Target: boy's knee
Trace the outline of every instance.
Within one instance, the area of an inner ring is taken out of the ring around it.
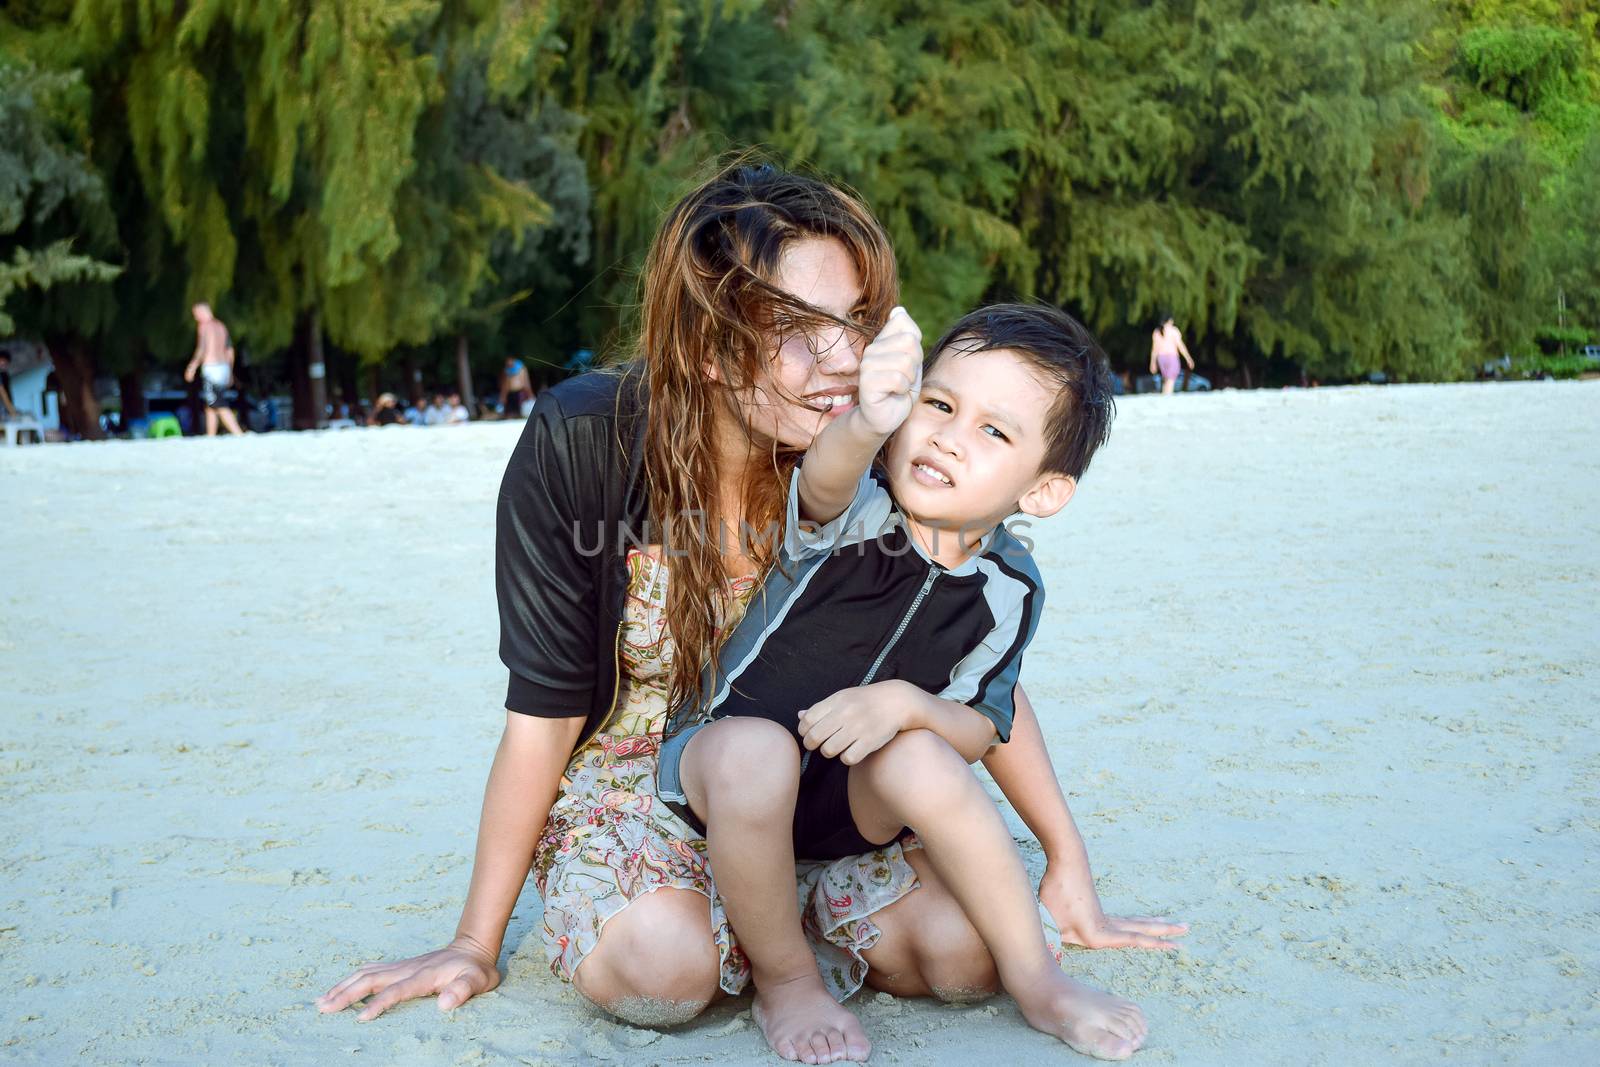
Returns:
[[[873,781],[897,790],[913,786],[936,788],[972,775],[970,768],[950,744],[932,730],[917,729],[901,732],[859,765]]]
[[[777,723],[764,718],[723,718],[700,729],[688,743],[683,758],[685,766],[708,795],[732,792],[742,794],[788,794],[791,799],[798,782],[800,761],[799,746],[790,733]]]
[[[916,826],[920,820],[934,819],[950,809],[974,802],[974,791],[983,792],[971,769],[953,747],[935,732],[920,729],[903,732],[852,769],[852,781],[859,774],[868,797],[893,820]]]

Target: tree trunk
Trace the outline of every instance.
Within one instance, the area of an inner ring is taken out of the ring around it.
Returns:
[[[186,384],[187,398],[186,402],[190,416],[189,426],[191,435],[200,435],[204,433],[206,407],[201,394],[201,378],[198,373],[194,380]]]
[[[327,422],[327,378],[319,316],[315,310],[309,313],[308,362],[308,375],[310,382],[312,424],[314,428],[324,428]]]
[[[346,417],[356,418],[360,407],[359,373],[358,360],[354,358],[347,358],[341,361],[339,375],[340,399],[347,407]]]
[[[119,376],[119,388],[121,396],[121,417],[124,428],[133,420],[147,418],[148,408],[143,388],[143,363],[141,359],[132,371]]]
[[[403,358],[403,369],[405,381],[404,387],[406,396],[412,406],[419,404],[422,397],[422,377],[414,352],[407,351]]]
[[[309,360],[308,355],[309,315],[303,315],[297,322],[292,342],[287,355],[287,360],[290,379],[292,414],[292,429],[299,430],[313,428],[316,422],[309,416],[312,410],[310,383],[308,370]]]
[[[1241,357],[1240,365],[1243,381],[1243,385],[1245,389],[1249,389],[1253,388],[1248,360]]]
[[[297,430],[315,429],[326,425],[326,369],[323,357],[319,317],[314,309],[304,313],[297,323],[294,340],[289,352],[289,363],[293,412],[293,428]]]
[[[456,364],[459,390],[462,402],[469,412],[477,411],[476,399],[473,387],[469,357],[468,340],[464,333],[457,337]]]
[[[47,338],[47,347],[62,388],[61,399],[61,417],[64,428],[87,440],[101,440],[104,436],[99,422],[101,410],[94,392],[95,361],[83,339],[74,333]]]

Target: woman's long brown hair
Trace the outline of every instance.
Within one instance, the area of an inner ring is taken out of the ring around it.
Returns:
[[[741,520],[756,532],[781,531],[790,475],[800,456],[753,432],[734,401],[734,392],[764,382],[782,342],[792,336],[818,337],[822,330],[844,328],[859,337],[871,337],[882,326],[899,295],[892,246],[879,222],[856,196],[830,183],[785,171],[747,153],[726,162],[674,207],[654,238],[644,269],[641,326],[636,357],[646,368],[650,400],[643,463],[653,531],[671,549],[666,618],[676,651],[668,695],[673,709],[701,697],[701,673],[717,661],[719,609],[728,588],[720,523],[738,530]],[[788,242],[805,238],[836,238],[852,258],[864,288],[859,303],[844,320],[790,296],[775,285],[781,255]],[[730,457],[719,455],[719,424],[742,426],[748,448],[744,463],[733,469]],[[763,573],[776,554],[775,537],[733,539]],[[742,515],[724,515],[719,490],[727,478],[741,478]],[[762,455],[770,459],[770,477],[757,475],[763,468],[752,460]]]

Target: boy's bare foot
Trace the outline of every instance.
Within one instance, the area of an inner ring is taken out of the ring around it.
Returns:
[[[1131,1002],[1075,981],[1051,965],[1036,980],[1016,983],[1016,991],[1008,987],[1028,1023],[1036,1029],[1054,1035],[1080,1053],[1101,1059],[1112,1060],[1127,1059],[1141,1047],[1147,1035],[1147,1026],[1141,1009]]]
[[[790,981],[756,988],[753,1014],[770,1048],[784,1059],[811,1064],[824,1064],[844,1060],[863,1062],[870,1056],[871,1046],[859,1021],[827,992],[819,976],[813,973]]]

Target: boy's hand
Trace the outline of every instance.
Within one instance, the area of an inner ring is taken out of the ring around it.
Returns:
[[[1134,917],[1107,916],[1102,911],[1098,900],[1085,900],[1072,894],[1065,878],[1053,877],[1053,871],[1048,866],[1040,885],[1039,896],[1057,923],[1063,942],[1090,949],[1133,948],[1176,950],[1182,946],[1167,938],[1180,937],[1188,932],[1188,925],[1165,918],[1144,916]]]
[[[920,390],[923,358],[921,331],[903,307],[895,307],[880,334],[865,349],[859,369],[856,415],[871,432],[885,437],[898,429],[908,416]]]
[[[888,681],[842,690],[799,712],[799,727],[805,747],[828,757],[836,756],[847,765],[857,764],[890,741],[905,728],[903,703],[896,689],[903,683]]]

